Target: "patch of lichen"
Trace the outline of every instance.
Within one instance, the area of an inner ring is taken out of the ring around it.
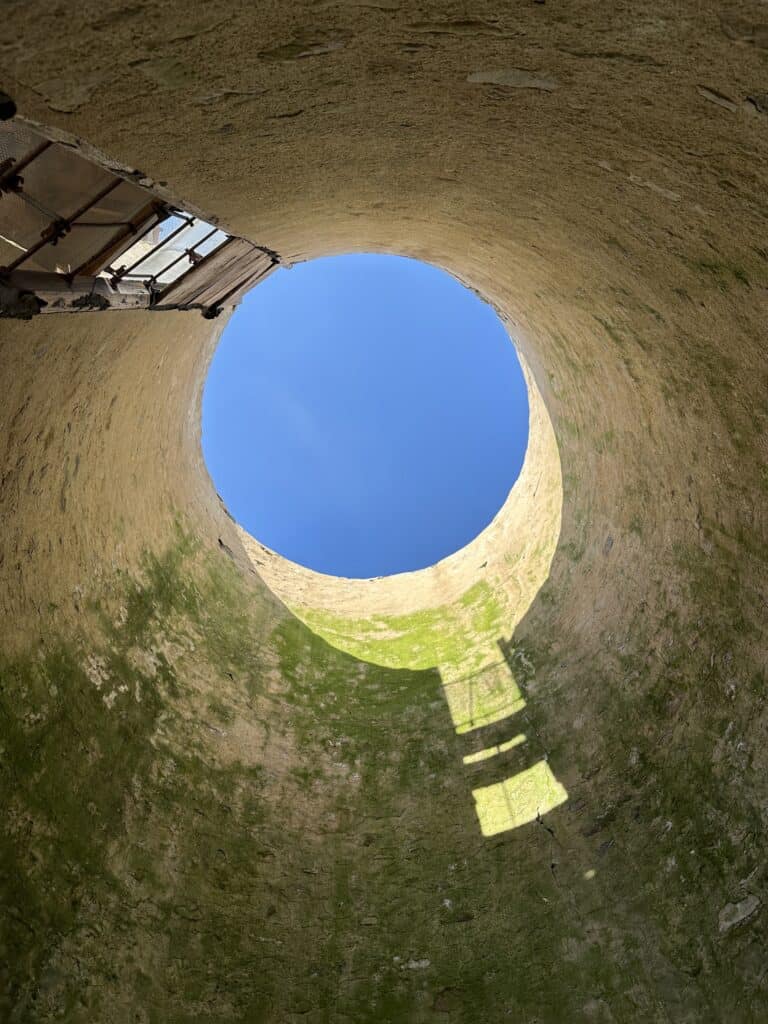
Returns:
[[[455,603],[400,616],[372,616],[366,619],[353,619],[316,609],[300,608],[295,611],[310,628],[333,645],[364,661],[396,668],[424,669],[432,667],[477,666],[486,656],[482,651],[501,637],[505,628],[504,610],[487,581],[479,581],[462,595]]]
[[[126,662],[119,649],[111,649],[104,635],[98,645],[49,635],[38,650],[0,662],[0,763],[3,831],[0,840],[0,881],[2,906],[3,985],[0,1005],[6,1013],[39,967],[74,926],[80,905],[92,884],[108,885],[107,848],[120,835],[123,806],[135,778],[147,771],[154,754],[149,744],[162,700],[159,681]],[[148,589],[134,601],[129,630],[143,630],[155,606]]]
[[[696,724],[692,701],[727,684],[723,650],[703,691],[692,688],[709,663],[709,651],[687,652],[684,615],[639,623],[620,651],[600,657],[551,632],[536,614],[502,649],[503,613],[483,589],[467,593],[451,616],[400,621],[458,666],[468,662],[464,646],[492,637],[495,654],[524,694],[526,705],[493,726],[499,740],[524,731],[527,743],[470,771],[462,762],[468,737],[456,736],[437,671],[392,670],[342,652],[292,616],[266,632],[261,599],[228,559],[180,536],[172,551],[146,559],[137,578],[115,580],[92,605],[99,628],[88,643],[71,641],[68,655],[34,656],[3,672],[3,714],[13,717],[13,756],[3,761],[16,831],[3,847],[3,881],[16,872],[7,979],[19,1021],[121,1022],[125,1020],[278,1021],[426,1022],[437,1016],[484,1024],[502,1015],[557,1024],[582,1014],[584,981],[623,1019],[639,1019],[632,978],[649,963],[676,972],[667,1005],[708,1012],[692,981],[702,969],[719,979],[709,908],[692,896],[686,880],[698,876],[725,902],[731,878],[748,876],[760,821],[748,801],[736,814],[711,773],[751,770],[718,719],[724,759],[711,767],[712,715]],[[504,779],[544,756],[569,788],[569,802],[540,821],[486,840],[479,831],[471,788]],[[267,720],[291,745],[244,752],[241,759],[218,755],[234,728]],[[702,587],[707,570],[680,552],[686,585]],[[139,685],[140,703],[131,690],[103,703],[118,679]],[[627,714],[634,718],[632,751],[617,745]],[[634,896],[619,908],[612,895],[632,875]],[[268,694],[262,675],[272,653],[279,680]],[[717,577],[718,595],[734,604],[734,583]],[[663,660],[647,656],[651,635],[663,638]],[[137,668],[137,649],[152,653],[155,669]],[[495,665],[480,665],[476,680],[493,677]],[[23,717],[46,707],[45,722]],[[51,682],[67,700],[52,704]],[[452,628],[461,635],[453,647],[444,636]],[[566,658],[568,687],[559,683]],[[86,807],[92,789],[97,814]],[[740,723],[748,708],[734,705]]]
[[[711,280],[716,288],[727,293],[733,285],[740,285],[748,289],[751,288],[750,277],[743,266],[723,260],[717,260],[706,258],[691,260],[684,257],[684,261],[694,272]]]
[[[39,647],[0,662],[0,764],[3,830],[0,839],[0,896],[4,909],[0,939],[3,952],[1,1016],[15,1006],[18,1021],[44,1019],[44,1002],[38,1002],[36,974],[67,943],[83,914],[119,892],[130,896],[110,861],[116,847],[129,847],[124,856],[142,876],[142,842],[126,837],[124,820],[129,806],[152,791],[153,813],[163,814],[168,772],[157,767],[161,754],[172,778],[185,780],[173,794],[166,792],[169,821],[176,812],[176,800],[188,801],[190,780],[205,778],[209,766],[201,760],[199,735],[191,735],[184,756],[170,760],[156,731],[184,727],[177,698],[190,694],[190,676],[183,652],[200,651],[224,682],[232,687],[232,668],[246,666],[245,693],[259,688],[252,613],[242,612],[244,590],[235,569],[202,548],[178,523],[175,540],[163,553],[146,552],[136,573],[117,572],[92,590],[75,628],[67,635],[58,634],[52,623],[42,626]],[[223,685],[212,696],[214,721],[232,715]],[[258,790],[259,765],[239,769],[238,778],[247,780],[249,794]],[[262,815],[248,797],[241,808],[246,816]],[[60,994],[74,1020],[71,989]],[[143,873],[158,880],[154,866],[148,862]],[[218,772],[219,786],[233,788]],[[18,1008],[29,1003],[28,1017]]]
[[[295,685],[295,706],[304,710],[300,748],[310,750],[324,743],[351,774],[325,780],[316,773],[305,781],[317,801],[333,786],[335,811],[340,823],[334,868],[334,908],[327,949],[315,953],[318,979],[313,985],[317,1007],[327,1008],[330,999],[338,1012],[362,1021],[422,1020],[449,1006],[466,1021],[490,1021],[500,1005],[523,1008],[541,1002],[542,976],[510,965],[509,946],[501,941],[501,931],[508,935],[511,917],[528,913],[512,894],[529,885],[541,894],[551,894],[554,882],[544,859],[518,865],[513,879],[503,866],[507,858],[482,842],[471,793],[472,779],[462,764],[463,742],[456,734],[442,698],[438,673],[392,672],[372,664],[361,665],[295,625],[281,629],[283,675]],[[558,921],[554,907],[542,902],[542,913],[549,923],[549,941],[557,948],[572,926]],[[550,1020],[557,1020],[558,999],[550,992],[543,1001],[552,1004]],[[506,897],[505,913],[488,915],[488,908]],[[472,964],[466,950],[480,947],[485,952]],[[324,708],[321,719],[306,713],[311,704]],[[490,765],[485,770],[498,778],[505,765]],[[333,1012],[325,1008],[316,1019],[334,1021]],[[337,967],[328,978],[328,956]]]
[[[5,913],[2,940],[5,964],[3,1009],[19,1019],[117,1020],[127,1011],[114,989],[128,968],[122,939],[113,934],[113,958],[107,963],[96,937],[119,900],[127,943],[170,952],[170,967],[159,991],[150,960],[140,972],[145,1005],[171,1003],[178,1019],[224,1019],[222,1004],[197,966],[200,954],[221,958],[229,972],[245,971],[251,980],[229,999],[239,1018],[273,1020],[272,1001],[298,954],[301,978],[288,995],[298,1005],[312,984],[303,972],[312,952],[297,942],[270,966],[267,949],[240,940],[270,922],[283,935],[287,920],[271,910],[263,876],[278,854],[290,864],[280,799],[263,800],[266,768],[258,763],[222,765],[175,702],[195,689],[184,650],[195,650],[196,674],[207,675],[213,720],[229,727],[243,700],[260,689],[255,646],[259,636],[258,606],[233,567],[220,556],[206,556],[184,534],[162,557],[147,553],[135,578],[121,573],[90,598],[90,640],[49,639],[43,650],[1,665],[4,821],[8,823],[0,850]],[[316,764],[335,724],[316,721],[323,691],[297,690],[287,695],[297,717],[297,732],[310,742],[304,761],[270,779],[288,794],[324,777]],[[349,683],[341,708],[359,676],[354,661],[329,648],[327,681]],[[87,963],[87,981],[44,966],[61,960],[74,934],[77,963]],[[366,729],[360,701],[355,757],[362,757],[382,738],[381,724]],[[381,686],[382,716],[391,713],[403,687]],[[286,631],[287,644],[304,657],[300,637]],[[313,655],[322,643],[302,626]],[[171,881],[180,872],[186,878],[184,896]],[[43,970],[51,979],[44,992],[38,982]],[[256,911],[252,906],[253,890],[260,892]],[[283,947],[284,938],[264,939]],[[177,647],[175,659],[163,652]]]
[[[754,717],[753,694],[733,683],[755,658],[748,642],[742,643],[717,629],[718,589],[715,585],[712,623],[703,616],[692,622],[684,614],[659,622],[652,607],[642,612],[616,652],[619,671],[608,671],[610,650],[580,666],[577,646],[565,653],[557,637],[538,634],[548,651],[526,642],[526,660],[533,666],[525,685],[532,695],[523,715],[540,734],[555,772],[568,783],[569,801],[562,813],[571,819],[591,854],[597,892],[611,891],[632,873],[634,895],[628,914],[642,913],[644,929],[623,925],[624,936],[636,935],[636,949],[625,951],[626,962],[658,958],[660,969],[681,972],[686,984],[706,973],[708,998],[692,983],[691,998],[698,1000],[696,1014],[706,1016],[707,998],[727,1006],[730,967],[722,966],[716,918],[717,908],[759,888],[762,810],[753,798],[761,774],[754,744],[761,731]],[[739,982],[745,991],[757,992],[759,972],[745,957]],[[559,663],[570,656],[567,688],[557,687]],[[763,921],[753,923],[750,943],[759,943],[766,930]],[[670,1006],[683,1014],[685,1000],[679,991],[670,993]],[[627,735],[626,720],[636,723],[624,745],[615,739]],[[570,738],[564,724],[570,721],[577,732]],[[585,958],[584,971],[594,968]]]
[[[309,749],[325,738],[358,779],[352,790],[336,781],[336,805],[345,839],[339,854],[332,954],[343,982],[339,991],[320,969],[316,1005],[325,1007],[333,997],[337,1013],[362,1021],[428,1020],[436,1012],[453,1012],[467,1022],[494,1020],[500,1008],[522,1015],[535,1007],[540,1020],[561,1021],[580,968],[577,962],[559,966],[557,984],[545,984],[547,971],[529,965],[552,963],[576,929],[571,913],[563,914],[563,899],[549,864],[550,833],[537,823],[524,829],[518,841],[543,847],[539,858],[517,860],[513,835],[486,844],[480,834],[470,788],[481,778],[462,765],[463,739],[457,736],[440,693],[441,682],[436,673],[391,672],[373,664],[359,665],[294,623],[280,628],[282,676],[294,682],[296,707],[306,708],[316,700],[324,710],[320,721],[308,717],[301,747]],[[536,940],[522,939],[525,954],[517,964],[509,944],[513,920],[531,920],[522,892],[536,893]],[[530,728],[534,734],[524,757],[542,757],[535,717],[526,713],[509,722],[510,729]],[[527,681],[535,670],[522,645],[505,650],[510,666]],[[500,781],[514,767],[502,760],[483,765],[483,779]],[[498,615],[482,619],[497,640],[502,633]],[[304,779],[317,799],[323,791],[323,776]],[[602,975],[609,974],[596,943],[592,953]],[[367,852],[354,854],[346,844],[347,834]],[[478,598],[470,593],[463,603],[477,612]],[[466,955],[469,948],[482,950],[480,957]],[[335,1020],[326,1010],[316,1019]],[[546,665],[544,649],[534,656]]]
[[[272,639],[279,656],[281,678],[286,688],[285,700],[305,713],[293,719],[294,726],[304,738],[321,738],[336,730],[344,735],[346,745],[354,740],[376,745],[398,720],[412,713],[413,707],[442,701],[440,694],[440,676],[435,670],[390,669],[373,663],[365,664],[337,649],[298,620],[290,619],[280,625],[273,634]]]

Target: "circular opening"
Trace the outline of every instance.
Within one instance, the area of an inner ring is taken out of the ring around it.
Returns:
[[[386,255],[358,254],[317,259],[277,273],[249,293],[233,315],[212,360],[203,395],[203,452],[216,488],[235,519],[259,542],[298,564],[328,575],[364,579],[426,568],[464,547],[490,523],[505,501],[522,467],[528,439],[527,386],[513,344],[495,311],[443,270],[411,259]]]

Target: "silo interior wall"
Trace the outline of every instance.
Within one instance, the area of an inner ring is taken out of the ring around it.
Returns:
[[[150,8],[84,3],[66,16],[39,1],[14,10],[1,64],[22,115],[84,139],[234,231],[294,259],[349,250],[397,251],[441,264],[490,298],[511,325],[546,403],[557,438],[563,481],[562,525],[548,579],[519,624],[499,623],[499,641],[527,701],[521,727],[568,796],[540,819],[486,837],[478,826],[472,792],[521,770],[519,747],[473,765],[450,717],[439,670],[390,669],[336,650],[287,610],[254,571],[205,474],[199,447],[199,393],[218,330],[194,314],[111,313],[54,317],[0,325],[0,609],[2,616],[0,756],[4,826],[0,840],[0,1010],[11,1022],[354,1021],[758,1021],[765,1018],[765,827],[766,389],[765,14],[749,3],[726,15],[695,2],[639,8],[475,5],[471,16],[449,4],[207,5],[192,16],[180,2]]]

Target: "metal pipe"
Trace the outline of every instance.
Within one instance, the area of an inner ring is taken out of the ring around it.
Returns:
[[[142,239],[155,227],[166,219],[169,214],[162,204],[156,202],[151,204],[151,208],[148,212],[146,207],[140,212],[146,215],[136,224],[132,221],[128,223],[125,230],[119,233],[111,239],[99,250],[68,275],[71,279],[83,272],[87,267],[98,266],[101,258],[110,256],[113,249],[126,237],[137,235],[134,244]]]
[[[21,188],[13,193],[22,201],[31,206],[44,216],[53,221],[62,219],[57,212],[51,210],[38,200],[27,192]]]
[[[109,222],[87,222],[81,221],[71,225],[74,228],[79,228],[83,227],[88,228],[105,228],[132,227],[133,225],[132,221]]]
[[[19,161],[0,176],[0,192],[4,191],[5,186],[7,181],[18,175],[18,173],[36,159],[53,144],[50,140],[45,140],[36,147],[25,157]]]
[[[151,256],[163,247],[184,229],[191,226],[194,222],[195,218],[193,217],[188,219],[184,219],[184,223],[172,232],[138,260],[128,267],[121,268],[114,272],[112,276],[112,281],[118,281],[123,277],[132,274],[136,267],[147,260]],[[180,216],[178,213],[174,215]]]
[[[192,254],[196,252],[197,246],[201,245],[216,233],[219,229],[215,227],[194,245],[181,252],[178,257],[156,274],[149,278],[147,284],[151,287],[163,273],[164,274],[185,257],[190,257],[190,261],[193,262],[191,259]]]
[[[226,235],[226,232],[221,232],[225,236],[222,242],[210,252],[201,257],[200,261],[196,264],[194,269],[198,270],[214,257],[218,255],[233,239],[233,236]],[[157,293],[156,298],[157,304],[161,305],[165,300],[168,295],[172,295],[173,291],[182,283],[178,278],[172,282],[168,283],[162,291]],[[214,230],[221,230],[217,228]]]

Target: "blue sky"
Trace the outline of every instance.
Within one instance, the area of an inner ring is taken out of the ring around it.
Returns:
[[[394,256],[358,254],[321,258],[277,272],[247,295],[227,325],[213,359],[203,395],[203,452],[213,482],[235,519],[261,542],[300,564],[333,575],[367,578],[425,567],[466,545],[494,518],[519,473],[527,444],[528,412],[526,388],[515,350],[495,312],[446,273],[418,261]]]

